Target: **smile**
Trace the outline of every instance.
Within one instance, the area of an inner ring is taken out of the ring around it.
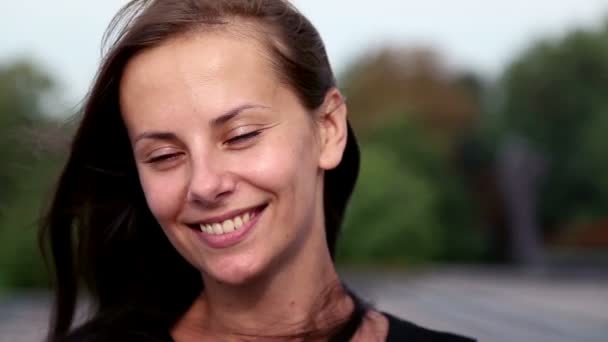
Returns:
[[[224,220],[223,222],[208,223],[199,225],[201,231],[205,232],[205,233],[218,235],[232,232],[239,229],[245,224],[255,217],[256,213],[255,211],[251,211],[241,215],[233,217],[234,218]]]
[[[208,246],[212,248],[226,248],[238,244],[249,236],[260,220],[269,203],[256,207],[234,211],[190,225],[191,228],[195,231],[198,238]]]
[[[212,219],[192,226],[198,228],[202,232],[212,235],[221,235],[234,232],[244,227],[258,215],[267,206],[265,205],[249,209],[245,212],[241,211],[241,212],[228,218],[220,218]]]

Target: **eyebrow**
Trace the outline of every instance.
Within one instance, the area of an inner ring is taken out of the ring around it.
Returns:
[[[167,132],[156,132],[153,131],[149,132],[145,132],[139,135],[134,139],[133,143],[135,143],[143,139],[148,139],[167,140],[165,141],[173,140],[177,140],[177,136],[175,134]]]
[[[250,109],[258,108],[263,109],[268,109],[271,107],[261,105],[251,104],[244,104],[236,107],[226,112],[218,117],[211,120],[211,126],[219,126],[228,122],[240,114],[244,111]]]
[[[229,110],[218,117],[211,120],[210,122],[211,126],[215,127],[220,126],[228,122],[240,114],[244,111],[250,109],[258,108],[263,109],[270,109],[270,107],[261,105],[251,104],[243,104]],[[143,139],[171,140],[177,140],[177,136],[173,133],[169,132],[165,132],[149,131],[150,132],[145,132],[137,136],[132,142],[135,143]]]

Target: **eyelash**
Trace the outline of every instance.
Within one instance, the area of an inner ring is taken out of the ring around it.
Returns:
[[[233,144],[255,138],[257,136],[261,133],[261,130],[256,130],[258,131],[254,131],[237,136],[227,140],[227,141],[224,143],[228,145]]]
[[[225,143],[227,145],[235,144],[241,142],[248,141],[246,140],[252,139],[261,134],[261,130],[257,130],[240,135],[227,140]],[[172,160],[179,157],[180,153],[172,153],[170,154],[161,155],[150,158],[144,162],[153,164]]]
[[[150,164],[162,162],[171,160],[177,158],[179,155],[179,153],[174,153],[170,154],[167,154],[153,157],[146,160],[146,163],[150,163]]]

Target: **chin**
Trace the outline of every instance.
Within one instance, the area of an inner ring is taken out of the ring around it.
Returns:
[[[237,256],[217,256],[221,259],[215,261],[212,266],[208,264],[203,269],[203,275],[205,279],[228,285],[239,286],[249,284],[264,274],[267,268],[263,266],[264,263],[249,255],[239,255]]]

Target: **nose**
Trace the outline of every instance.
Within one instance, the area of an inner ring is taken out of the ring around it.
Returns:
[[[224,168],[219,160],[214,161],[207,158],[191,161],[190,180],[188,188],[187,197],[188,202],[208,207],[216,206],[220,203],[235,190],[236,182],[234,175]]]

